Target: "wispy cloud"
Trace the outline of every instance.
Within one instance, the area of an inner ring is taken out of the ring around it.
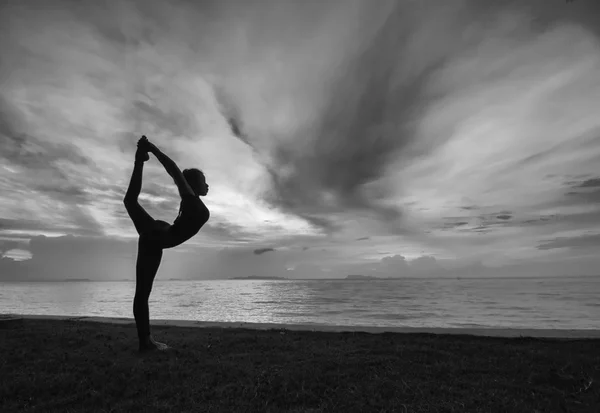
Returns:
[[[593,248],[597,249],[600,245],[600,234],[590,234],[586,235],[583,235],[571,237],[558,237],[550,241],[542,243],[537,247],[542,250],[560,248]]]

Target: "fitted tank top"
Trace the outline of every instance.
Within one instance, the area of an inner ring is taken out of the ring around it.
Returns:
[[[194,195],[183,195],[180,205],[179,213],[171,228],[180,242],[183,242],[195,235],[208,220],[210,216],[210,213],[208,209],[198,197]]]

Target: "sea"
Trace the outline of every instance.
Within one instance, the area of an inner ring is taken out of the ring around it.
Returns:
[[[586,329],[600,330],[600,277],[566,278],[406,279],[340,280],[156,280],[150,299],[150,320],[188,320],[218,322],[236,322],[346,326],[393,327]],[[0,314],[123,317],[132,318],[132,302],[135,289],[135,282],[76,282],[0,282]]]

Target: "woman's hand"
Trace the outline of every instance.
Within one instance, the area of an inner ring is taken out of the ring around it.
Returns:
[[[138,148],[141,148],[147,152],[149,152],[155,154],[158,149],[155,145],[150,142],[144,134],[138,141]]]
[[[149,142],[146,136],[144,135],[138,140],[137,145],[137,147],[140,149],[145,151],[149,151],[149,150],[148,146]]]
[[[137,146],[137,150],[135,156],[135,161],[138,162],[145,162],[149,160],[149,158],[147,146],[147,139],[144,135],[140,140],[138,140]]]

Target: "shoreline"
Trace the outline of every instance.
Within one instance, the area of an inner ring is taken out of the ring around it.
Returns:
[[[462,335],[512,338],[525,337],[551,339],[600,339],[600,330],[590,329],[531,329],[509,328],[477,328],[409,327],[380,327],[358,326],[347,326],[316,324],[291,324],[269,323],[233,322],[219,322],[184,320],[173,320],[151,319],[151,326],[158,326],[236,329],[305,331],[342,333],[343,332],[380,334],[385,333],[415,334]],[[9,314],[0,314],[0,324],[17,322],[22,319],[35,320],[59,320],[95,322],[109,324],[132,324],[136,321],[132,318],[81,316],[33,315]]]

